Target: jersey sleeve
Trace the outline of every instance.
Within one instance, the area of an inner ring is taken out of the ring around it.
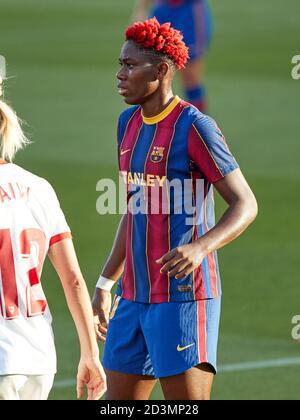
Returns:
[[[117,132],[117,145],[118,161],[118,167],[120,171],[120,155],[121,139],[121,116],[120,116],[118,121]]]
[[[56,194],[54,190],[50,184],[46,180],[46,185],[47,201],[48,205],[47,212],[49,224],[50,237],[49,246],[51,246],[60,241],[67,238],[72,238],[71,232],[67,222],[64,214],[62,210]]]
[[[188,149],[189,157],[198,167],[202,173],[211,183],[215,183],[239,167],[236,161],[231,153],[223,135],[221,131],[213,119],[204,115],[194,121],[190,130],[188,141]]]
[[[120,114],[118,122],[117,135],[118,156],[119,171],[120,169],[120,155],[121,151],[122,143],[126,134],[127,129],[130,122],[133,117],[140,107],[138,106],[133,106],[131,107],[126,109]]]

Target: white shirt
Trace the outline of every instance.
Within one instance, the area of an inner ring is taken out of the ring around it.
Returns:
[[[51,325],[52,319],[50,311],[40,283],[40,276],[45,258],[51,245],[67,237],[71,237],[70,231],[53,188],[46,180],[36,176],[14,164],[4,164],[0,162],[0,375],[16,374],[37,375],[56,373],[56,355]]]

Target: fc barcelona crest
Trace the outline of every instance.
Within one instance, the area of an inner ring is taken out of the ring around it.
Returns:
[[[164,153],[165,147],[156,146],[155,145],[151,154],[150,159],[153,163],[156,163],[161,162],[164,156]]]

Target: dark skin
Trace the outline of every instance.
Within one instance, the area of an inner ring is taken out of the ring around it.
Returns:
[[[173,97],[172,88],[172,82],[174,73],[166,62],[162,62],[157,65],[151,63],[148,55],[136,47],[135,42],[127,41],[123,46],[119,60],[121,68],[117,74],[119,93],[124,97],[124,101],[130,105],[142,105],[144,117],[151,117],[160,113],[168,104]]]
[[[227,209],[214,228],[199,239],[190,244],[184,245],[171,250],[156,261],[161,267],[161,272],[168,272],[170,276],[181,278],[185,277],[199,266],[208,254],[219,249],[234,240],[250,225],[257,215],[257,202],[240,169],[237,169],[213,185],[228,205]],[[133,42],[129,41],[124,44],[121,51],[120,60],[121,68],[117,74],[119,91],[127,104],[133,105],[137,104],[141,105],[144,116],[151,117],[160,113],[173,98],[172,83],[174,72],[168,63],[163,61],[159,63],[153,64],[148,55],[143,53]],[[214,376],[212,367],[207,364],[201,364],[179,375],[160,379],[165,398],[172,400],[209,400]],[[141,399],[148,399],[156,382],[155,378],[138,375],[130,375],[106,370],[108,387],[107,399],[117,400],[124,399],[130,400]],[[121,220],[112,251],[104,267],[102,275],[116,281],[123,272],[126,252],[126,242],[127,214]],[[111,293],[100,289],[96,289],[93,300],[94,313],[96,317],[96,332],[99,340],[104,341],[106,336],[111,302]]]

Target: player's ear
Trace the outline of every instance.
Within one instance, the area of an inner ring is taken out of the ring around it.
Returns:
[[[158,68],[158,72],[157,76],[159,80],[163,80],[169,72],[170,71],[170,67],[168,63],[167,62],[163,62],[159,64],[158,63],[157,70]]]

